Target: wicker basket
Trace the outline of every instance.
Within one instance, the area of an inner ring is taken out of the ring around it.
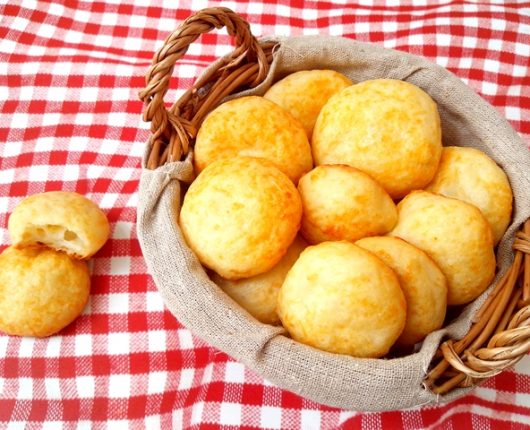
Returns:
[[[167,163],[180,160],[189,155],[198,129],[205,116],[228,96],[242,90],[254,87],[266,78],[273,56],[275,44],[267,41],[259,42],[251,35],[248,23],[229,9],[221,8],[212,8],[202,10],[189,18],[173,33],[168,37],[163,46],[155,55],[146,79],[148,85],[139,95],[145,104],[143,119],[151,122],[152,133],[145,161],[147,169],[155,169]],[[441,344],[430,365],[424,384],[436,394],[447,394],[458,388],[473,386],[513,365],[530,350],[530,219],[517,234],[513,246],[515,258],[510,268],[499,281],[473,319],[473,323],[467,334],[458,340],[447,340]],[[168,110],[165,105],[164,99],[175,63],[185,54],[190,44],[202,34],[224,27],[235,40],[236,49],[212,67]]]

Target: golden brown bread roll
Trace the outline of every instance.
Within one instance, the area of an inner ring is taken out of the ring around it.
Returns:
[[[447,301],[447,285],[445,277],[436,263],[421,250],[399,238],[389,237],[369,237],[356,241],[356,245],[373,253],[394,271],[397,275],[407,303],[407,317],[405,327],[396,344],[404,346],[411,346],[421,341],[430,333],[442,327],[446,313]]]
[[[483,152],[473,148],[450,146],[443,149],[439,167],[433,180],[426,189],[435,193],[465,201],[474,205],[480,209],[492,228],[494,236],[494,244],[498,243],[502,237],[511,219],[513,194],[507,176],[497,164]]]
[[[20,249],[9,247],[0,256],[0,330],[10,335],[44,337],[56,333],[72,322],[82,311],[88,301],[90,286],[90,280],[88,268],[86,262],[74,259],[64,253],[41,247],[31,247]]]
[[[234,280],[257,275],[268,271],[281,259],[294,239],[299,228],[302,211],[300,197],[291,180],[269,161],[250,157],[234,157],[236,158],[218,160],[207,167],[191,185],[186,194],[180,214],[180,224],[185,240],[203,264],[216,272],[224,278]]]
[[[378,79],[358,83],[343,90],[330,98],[319,114],[312,137],[312,147],[315,164],[347,164],[366,172],[381,184],[393,199],[397,199],[403,197],[412,190],[424,188],[432,179],[437,169],[442,147],[440,120],[436,104],[423,90],[409,83],[397,80],[385,79]]]
[[[261,97],[253,96],[235,99],[227,102],[214,109],[205,119],[199,130],[194,147],[194,157],[196,172],[200,173],[206,166],[216,160],[238,156],[246,156],[263,158],[271,161],[293,181],[297,183],[300,177],[312,168],[313,163],[310,146],[306,135],[300,123],[284,110],[274,103]]]
[[[281,260],[268,272],[249,278],[232,281],[227,280],[214,273],[211,278],[221,289],[259,321],[266,324],[271,324],[275,325],[280,323],[279,317],[276,311],[278,294],[287,273],[298,258],[303,249],[307,248],[307,243],[301,237],[297,237],[291,245]]]
[[[110,227],[106,215],[95,203],[80,194],[73,192],[52,191],[33,195],[22,200],[15,208],[8,221],[8,228],[14,247],[24,247],[39,244],[44,244],[54,249],[64,251],[70,255],[82,258],[88,258],[95,254],[106,242],[110,234]]]
[[[268,99],[277,104],[288,112],[302,124],[306,132],[308,139],[311,139],[314,126],[319,113],[322,108],[331,96],[343,89],[353,84],[347,77],[333,70],[307,70],[293,73],[289,75],[277,82],[265,93],[264,98]]]
[[[324,242],[317,245],[306,248],[288,273],[280,292],[278,300],[278,312],[283,324],[293,339],[326,351],[351,355],[357,357],[383,357],[404,329],[406,314],[406,304],[404,296],[395,273],[378,258],[371,253],[348,242]]]
[[[458,305],[468,303],[480,295],[488,286],[494,277],[496,264],[493,249],[493,235],[488,222],[476,207],[462,201],[422,191],[414,191],[398,204],[399,217],[397,225],[389,235],[401,238],[424,251],[435,261],[446,277],[448,284],[448,305]]]
[[[368,175],[349,166],[339,165],[320,165],[301,178],[298,187],[302,200],[303,210],[301,233],[312,244],[328,241],[348,240],[354,241],[363,237],[385,234],[393,228],[397,221],[397,210],[395,204],[383,188]]]

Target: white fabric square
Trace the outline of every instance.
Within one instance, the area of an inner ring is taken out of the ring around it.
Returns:
[[[143,428],[148,429],[160,429],[162,428],[160,419],[160,415],[149,415],[151,416],[146,416],[144,421],[145,427]]]
[[[43,423],[42,424],[41,430],[60,430],[64,428],[64,422],[60,421],[47,421]]]
[[[92,335],[88,334],[79,334],[75,336],[75,356],[88,356],[92,355],[93,351],[92,344]]]
[[[58,378],[45,378],[44,380],[46,392],[46,395],[47,399],[60,399],[62,398],[60,385],[60,379]]]
[[[87,102],[92,102],[97,101],[100,97],[100,92],[98,88],[89,86],[85,86],[79,90],[79,97],[80,101]]]
[[[62,16],[63,15],[65,10],[64,6],[61,5],[56,3],[51,3],[48,9],[48,13],[54,15]]]
[[[130,350],[131,338],[131,333],[108,333],[108,353],[112,355],[116,355],[129,354]]]
[[[522,77],[527,75],[530,71],[530,66],[523,66],[515,65],[513,66],[512,75],[515,76]]]
[[[71,30],[68,30],[66,34],[65,39],[68,43],[75,44],[82,42],[85,36],[82,32],[70,29]]]
[[[10,337],[6,336],[1,336],[0,339],[0,357],[5,357],[7,354],[7,348]],[[0,205],[0,209],[2,209],[1,207]]]
[[[74,15],[74,20],[84,22],[88,22],[91,16],[90,12],[83,10],[77,9]]]
[[[126,275],[130,273],[131,261],[131,257],[111,257],[110,275]]]
[[[3,38],[0,42],[0,52],[1,52],[9,54],[13,53],[17,47],[17,43],[11,40]]]
[[[100,202],[100,207],[103,208],[113,208],[119,196],[118,194],[114,193],[106,193],[108,194],[104,194]]]
[[[11,31],[12,30],[16,30],[21,32],[25,31],[26,28],[29,22],[30,21],[25,18],[20,16],[15,17],[10,24]]]
[[[192,336],[190,331],[186,329],[179,329],[177,333],[178,333],[179,343],[180,349],[192,349],[194,348],[194,344]]]
[[[241,425],[241,413],[242,405],[234,403],[222,403],[220,409],[220,425],[232,425],[237,426]]]
[[[472,65],[472,63],[473,59],[469,57],[461,57],[459,60],[459,62],[458,67],[465,70],[470,68]]]
[[[34,97],[34,91],[35,87],[31,86],[22,86],[19,90],[18,96],[19,100],[21,100],[28,101],[33,99]],[[4,100],[8,99],[8,88],[6,87],[0,87],[0,96],[2,96],[2,100]]]
[[[148,291],[145,295],[146,311],[149,312],[160,312],[164,310],[164,303],[162,298],[159,292]]]
[[[123,168],[118,169],[118,170],[114,176],[114,180],[119,181],[127,181],[131,180],[132,177],[137,174],[137,170],[136,169],[123,167]]]
[[[75,118],[75,123],[81,125],[90,125],[94,123],[94,115],[90,113],[78,113]]]
[[[167,375],[167,371],[160,371],[156,372],[150,372],[148,375],[148,388],[147,393],[149,394],[164,393],[166,388]]]
[[[62,115],[59,113],[47,113],[42,116],[42,123],[41,121],[42,126],[55,126],[59,124],[60,124]]]
[[[130,27],[143,28],[145,27],[146,23],[146,16],[138,15],[131,15],[130,18],[129,23],[128,23]]]
[[[16,112],[12,114],[11,119],[11,128],[17,129],[26,129],[29,123],[30,115],[26,113]]]
[[[18,401],[19,400],[23,400],[32,399],[33,397],[33,379],[31,378],[23,377],[18,379],[19,388],[17,396]]]
[[[91,376],[77,376],[75,379],[78,397],[83,398],[94,398],[95,394],[95,377]]]
[[[28,178],[30,181],[34,181],[36,182],[46,180],[47,177],[48,179],[49,166],[47,165],[32,165],[29,169],[29,173]]]
[[[203,374],[202,376],[201,383],[204,385],[209,383],[212,381],[213,371],[213,363],[209,363],[203,370]]]
[[[115,13],[114,13],[107,12],[102,14],[101,19],[101,24],[107,26],[114,26],[119,22],[122,17]]]
[[[3,142],[2,147],[2,153],[3,157],[6,157],[15,156],[19,155],[22,151],[23,142],[19,141],[14,141],[12,142]]]
[[[128,398],[131,394],[131,375],[125,374],[115,374],[109,376],[109,398]]]
[[[56,27],[45,23],[40,23],[36,34],[39,36],[48,39],[53,37],[51,36],[55,33]]]
[[[436,42],[437,46],[450,46],[451,44],[451,36],[448,34],[436,34]]]
[[[67,181],[74,181],[79,179],[80,175],[80,166],[76,165],[69,164],[64,167],[62,180]]]
[[[48,152],[52,150],[54,146],[55,138],[51,137],[41,137],[36,140],[34,148],[35,152]],[[47,117],[48,115],[44,116]],[[58,117],[59,119],[59,114]]]
[[[54,336],[47,338],[46,347],[46,357],[58,357],[60,356],[61,346],[61,339],[63,339],[59,336]]]
[[[153,330],[148,332],[148,348],[149,352],[158,352],[167,350],[166,339],[166,335],[165,331],[161,330]]]
[[[115,239],[130,239],[133,226],[132,222],[126,221],[117,221],[114,223],[114,227],[112,233],[112,237]]]
[[[179,390],[186,390],[192,387],[195,373],[195,369],[191,368],[183,368],[180,373],[180,377],[178,387]]]
[[[66,96],[69,90],[65,87],[53,87],[55,88],[49,90],[46,94],[46,99],[50,101],[63,101],[68,98]],[[47,113],[46,115],[43,116],[47,116]]]
[[[105,311],[114,314],[125,314],[129,312],[129,293],[113,293],[108,295],[108,309]],[[113,258],[110,263],[112,263]]]
[[[236,362],[227,362],[225,366],[225,381],[235,383],[245,383],[245,367],[243,364]]]
[[[7,169],[3,170],[0,170],[0,184],[10,184],[14,181],[15,175],[15,170],[13,169]]]
[[[497,93],[498,89],[498,88],[497,84],[491,82],[487,82],[485,81],[483,82],[482,83],[482,93],[486,95],[494,95]]]
[[[201,424],[204,407],[204,402],[201,401],[194,404],[193,403],[192,409],[191,420],[191,424]]]
[[[175,429],[182,429],[184,428],[183,423],[183,410],[181,409],[174,409],[172,412],[172,428]]]
[[[281,408],[277,407],[263,406],[261,409],[260,426],[263,428],[278,429],[282,429],[281,424],[282,412]]]
[[[321,428],[321,412],[317,410],[301,410],[301,428],[309,430],[317,430]]]
[[[31,337],[21,337],[20,340],[19,357],[31,357],[33,354],[33,350],[35,342],[35,338]]]
[[[130,428],[129,424],[130,424],[128,420],[108,420],[106,424],[108,429],[117,430],[129,430]]]

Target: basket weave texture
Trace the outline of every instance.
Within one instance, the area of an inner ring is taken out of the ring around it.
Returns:
[[[144,119],[151,122],[152,134],[146,150],[140,188],[137,226],[139,239],[150,271],[170,311],[193,332],[282,387],[324,404],[355,410],[375,411],[399,409],[453,399],[463,394],[472,386],[514,364],[530,350],[530,221],[525,222],[530,216],[530,152],[506,120],[458,79],[444,69],[418,57],[368,44],[334,37],[270,38],[259,42],[250,34],[249,25],[240,17],[224,7],[204,10],[186,20],[155,55],[145,88],[140,95],[145,104]],[[316,350],[289,339],[282,328],[260,324],[224,294],[208,277],[195,256],[187,246],[176,222],[185,185],[194,179],[192,159],[194,138],[204,117],[224,99],[246,95],[262,95],[275,81],[292,72],[318,68],[333,69],[356,81],[378,78],[402,79],[423,88],[437,102],[441,116],[444,144],[475,147],[485,152],[502,166],[509,178],[514,192],[514,219],[497,250],[498,273],[491,287],[470,305],[448,326],[428,336],[417,353],[394,359],[357,359]],[[237,47],[233,53],[210,66],[189,91],[169,109],[164,102],[174,64],[201,34],[225,26],[234,38]]]

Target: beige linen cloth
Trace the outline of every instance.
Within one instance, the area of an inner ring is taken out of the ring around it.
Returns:
[[[183,191],[182,185],[193,180],[192,162],[189,155],[185,161],[171,163],[152,171],[144,169],[140,181],[137,230],[140,243],[150,272],[168,308],[178,320],[199,337],[245,364],[265,378],[281,387],[323,404],[351,410],[368,411],[394,410],[454,399],[468,390],[458,389],[446,396],[437,396],[424,387],[423,381],[434,353],[443,338],[461,338],[469,328],[472,317],[485,298],[485,294],[468,306],[458,319],[447,327],[428,336],[417,353],[402,358],[388,359],[360,359],[324,352],[298,343],[287,337],[283,329],[259,323],[222,292],[209,278],[195,256],[186,245],[177,223]],[[273,82],[292,72],[310,69],[332,69],[344,74],[355,82],[377,78],[390,78],[404,80],[421,87],[437,102],[442,121],[444,145],[471,146],[484,151],[502,167],[509,177],[515,196],[513,221],[498,248],[498,279],[513,259],[511,245],[515,232],[530,215],[530,153],[518,135],[498,112],[451,73],[424,59],[370,44],[334,37],[307,36],[301,37],[266,39],[279,42],[269,74],[266,80],[256,88],[239,95],[263,94]]]

